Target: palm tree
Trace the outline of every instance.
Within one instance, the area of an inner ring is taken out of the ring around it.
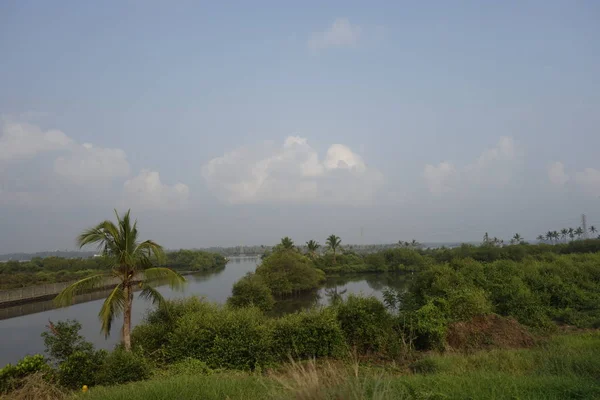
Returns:
[[[320,246],[319,243],[314,240],[309,240],[306,244],[308,250],[310,255],[314,257],[316,256],[316,252]]]
[[[566,242],[566,237],[568,236],[569,232],[570,231],[566,228],[564,228],[560,231],[562,239]]]
[[[515,244],[519,244],[522,240],[521,234],[517,233],[513,236],[512,241],[513,239]]]
[[[287,237],[282,238],[280,244],[280,246],[284,249],[289,250],[294,249],[294,243],[292,239],[286,236]]]
[[[594,234],[598,231],[596,227],[592,225],[589,229],[590,233]]]
[[[341,238],[333,234],[327,238],[326,243],[328,247],[332,250],[333,254],[333,262],[335,265],[336,261],[336,251],[339,247],[341,243]]]
[[[579,240],[580,239],[584,232],[582,228],[580,227],[578,227],[574,232],[576,236],[577,236]]]
[[[560,236],[559,232],[555,230],[555,231],[552,232],[553,238],[555,241],[555,243],[559,243],[558,242]]]
[[[545,236],[548,241],[550,241],[550,243],[552,243],[553,233],[552,231],[548,231]]]
[[[540,242],[543,242],[544,240],[544,235],[540,235],[542,234],[538,235],[536,239]]]
[[[105,287],[108,283],[107,278],[117,279],[117,283],[104,302],[99,313],[103,331],[106,337],[109,335],[114,319],[123,314],[124,320],[122,331],[122,339],[125,350],[129,351],[131,347],[131,322],[133,293],[135,286],[141,287],[140,297],[149,300],[160,306],[166,305],[164,298],[154,287],[157,282],[166,282],[173,288],[180,288],[186,280],[180,274],[168,268],[155,266],[153,261],[163,261],[164,253],[161,246],[150,240],[138,242],[137,220],[132,225],[129,210],[121,217],[115,209],[117,225],[107,219],[96,226],[86,230],[78,236],[77,242],[80,247],[90,244],[96,244],[110,263],[110,268],[106,272],[82,279],[66,288],[56,296],[55,303],[59,306],[67,306],[72,304],[75,295],[97,288]]]

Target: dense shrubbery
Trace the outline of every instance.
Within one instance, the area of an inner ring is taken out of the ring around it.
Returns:
[[[167,264],[170,268],[175,269],[191,271],[204,271],[221,268],[225,266],[227,262],[226,258],[219,254],[196,250],[188,250],[183,249],[167,253]]]
[[[261,277],[253,273],[248,273],[245,277],[241,279],[232,286],[232,296],[228,299],[227,303],[234,307],[240,307],[255,306],[264,311],[268,311],[272,309],[275,303],[271,290],[265,283]]]
[[[74,281],[95,274],[100,270],[108,269],[111,265],[104,257],[76,258],[48,257],[44,258],[38,257],[26,262],[12,261],[0,262],[0,290],[42,284]],[[173,269],[185,271],[205,271],[224,267],[227,262],[226,258],[221,255],[197,250],[180,250],[167,253],[167,265]]]
[[[264,259],[261,264],[256,268],[256,275],[260,277],[275,296],[284,296],[316,288],[325,279],[325,275],[322,270],[317,269],[311,260],[307,257],[292,249],[288,250],[284,250],[276,251]]]

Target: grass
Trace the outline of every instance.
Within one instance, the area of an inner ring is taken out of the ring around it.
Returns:
[[[231,372],[223,372],[210,375],[181,375],[154,379],[149,381],[108,388],[92,388],[88,394],[78,396],[89,400],[106,399],[128,400],[147,399],[273,399],[322,400],[347,399],[351,400],[376,399],[583,399],[600,398],[600,331],[558,336],[532,349],[506,350],[494,350],[466,355],[460,354],[429,355],[412,364],[411,369],[422,372],[397,374],[397,368],[376,368],[363,365],[325,361],[293,362],[278,371],[263,375]]]

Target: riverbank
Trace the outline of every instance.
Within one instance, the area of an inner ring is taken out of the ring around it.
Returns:
[[[95,387],[79,398],[92,400],[109,399],[119,400],[156,399],[290,399],[319,400],[340,398],[349,399],[497,399],[588,399],[600,397],[600,331],[558,335],[529,349],[498,349],[467,354],[430,354],[416,360],[384,365],[367,361],[347,360],[343,362],[324,361],[289,364],[274,370],[252,373],[211,371],[205,368],[172,369],[158,372],[152,380],[113,387]]]

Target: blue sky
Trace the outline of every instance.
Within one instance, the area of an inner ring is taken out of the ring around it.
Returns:
[[[419,2],[278,2],[54,1],[5,1],[0,4],[0,204],[0,252],[72,248],[78,231],[110,215],[112,208],[133,208],[146,234],[170,247],[271,243],[288,234],[299,242],[336,232],[347,242],[391,242],[416,238],[423,241],[479,240],[484,231],[506,238],[517,231],[529,238],[548,230],[577,225],[581,213],[600,226],[600,78],[600,6],[595,1]]]

